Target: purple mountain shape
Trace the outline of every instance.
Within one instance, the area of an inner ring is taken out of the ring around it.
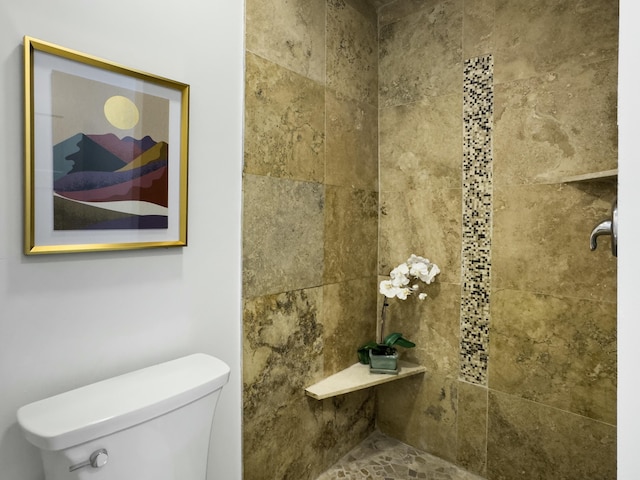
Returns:
[[[78,151],[66,156],[66,160],[72,161],[73,166],[68,173],[73,173],[87,171],[101,171],[112,172],[118,170],[128,164],[84,134],[81,134],[77,143]]]
[[[167,159],[161,159],[147,164],[138,168],[121,172],[89,171],[82,171],[65,175],[54,182],[54,191],[59,192],[66,192],[79,191],[103,188],[130,181],[168,165]]]
[[[129,163],[134,159],[157,143],[149,136],[145,136],[140,141],[128,136],[120,139],[115,135],[110,133],[108,134],[89,134],[87,137],[126,163]]]

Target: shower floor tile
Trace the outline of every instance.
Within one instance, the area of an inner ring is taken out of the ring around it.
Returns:
[[[379,432],[375,432],[348,453],[329,469],[320,475],[317,480],[411,480],[415,479],[424,480],[484,480],[483,478],[468,472],[454,465],[439,458],[414,448]]]

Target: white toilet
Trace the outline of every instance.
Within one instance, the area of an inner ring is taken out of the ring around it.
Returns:
[[[41,450],[46,480],[205,480],[213,414],[222,388],[228,381],[230,369],[223,361],[205,354],[195,354],[116,377],[26,405],[18,410],[17,417],[27,439]]]

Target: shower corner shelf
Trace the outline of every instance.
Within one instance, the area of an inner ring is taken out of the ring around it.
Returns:
[[[397,375],[381,374],[369,373],[369,366],[357,363],[306,388],[305,391],[307,395],[315,399],[320,400],[352,392],[381,384],[386,383],[426,372],[426,367],[400,360],[399,362],[400,370]]]
[[[617,179],[618,173],[618,169],[610,169],[612,170],[607,170],[577,175],[570,176],[560,177],[549,183],[574,183],[579,182],[602,181],[609,181],[613,182]]]

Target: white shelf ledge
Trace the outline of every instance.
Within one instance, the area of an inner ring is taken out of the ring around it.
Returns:
[[[578,182],[601,181],[614,181],[617,179],[618,171],[616,168],[611,170],[607,170],[577,175],[555,178],[547,183],[569,183]]]
[[[373,386],[394,381],[414,375],[426,372],[426,367],[400,360],[398,361],[400,367],[398,375],[382,374],[369,373],[369,366],[357,363],[306,388],[305,391],[308,396],[320,400],[347,393],[359,390]]]

